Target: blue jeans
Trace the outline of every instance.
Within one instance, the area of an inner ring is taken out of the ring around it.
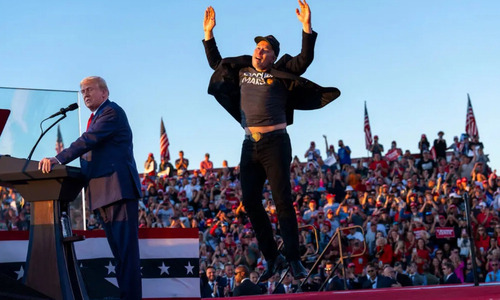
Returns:
[[[298,235],[298,226],[291,193],[290,175],[291,149],[290,139],[286,131],[274,134],[268,134],[264,136],[257,143],[245,138],[242,146],[240,170],[243,204],[252,224],[260,248],[266,260],[273,259],[278,255],[277,245],[274,239],[270,220],[262,204],[264,183],[267,177],[272,190],[272,197],[276,206],[280,228],[280,234],[284,243],[284,253],[288,261],[300,259]]]

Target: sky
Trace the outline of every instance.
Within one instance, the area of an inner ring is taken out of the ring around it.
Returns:
[[[204,54],[202,21],[206,6],[212,5],[216,12],[215,38],[223,57],[251,54],[255,46],[254,36],[273,34],[281,43],[281,53],[299,54],[301,42],[301,25],[294,12],[298,5],[294,0],[250,1],[221,0],[161,1],[27,1],[0,1],[0,87],[10,87],[78,91],[81,78],[97,74],[107,80],[111,99],[123,107],[127,113],[133,131],[135,157],[140,172],[149,152],[159,158],[160,121],[163,117],[170,144],[170,155],[174,161],[182,149],[190,162],[190,169],[197,168],[208,151],[216,168],[226,159],[232,167],[238,164],[244,131],[207,92],[208,81],[212,73]],[[323,135],[335,146],[340,138],[352,149],[352,157],[366,156],[363,127],[364,102],[368,109],[372,132],[387,149],[394,139],[403,150],[418,151],[417,145],[421,135],[426,134],[432,143],[441,129],[448,143],[464,132],[468,93],[471,99],[481,138],[494,170],[500,163],[500,142],[497,129],[500,94],[500,1],[429,0],[411,1],[390,0],[338,1],[310,0],[312,27],[318,34],[314,61],[303,76],[321,85],[338,87],[343,93],[338,99],[320,110],[296,112],[294,122],[288,129],[292,142],[293,153],[303,161],[310,142],[315,141],[324,156],[325,146]],[[80,127],[85,125],[90,112],[82,105],[80,113]],[[61,107],[47,99],[39,102],[40,108],[44,108]],[[44,117],[38,116],[40,120],[33,119],[33,129],[39,132],[38,124]],[[65,145],[69,145],[71,136],[62,134]],[[5,108],[8,101],[0,98],[0,108]],[[75,122],[69,118],[59,123]]]

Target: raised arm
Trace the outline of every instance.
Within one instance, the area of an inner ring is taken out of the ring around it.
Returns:
[[[215,12],[213,7],[209,6],[206,10],[204,16],[203,26],[204,32],[204,38],[203,43],[208,62],[211,68],[215,70],[219,64],[222,58],[216,44],[213,33],[213,29],[216,25]]]

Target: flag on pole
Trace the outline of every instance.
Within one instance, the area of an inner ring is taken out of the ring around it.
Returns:
[[[430,152],[432,158],[435,162],[437,160],[437,156],[436,151],[434,147],[435,146],[432,146]]]
[[[472,106],[469,94],[467,94],[468,98],[468,102],[466,118],[466,126],[465,131],[468,135],[470,137],[477,136],[479,137],[477,125]]]
[[[169,148],[169,143],[168,136],[167,136],[163,120],[161,117],[160,141],[160,159],[161,157],[164,161],[168,161],[170,160],[170,156],[168,146]]]
[[[199,244],[198,229],[192,228],[181,229],[159,228],[145,228],[139,230],[139,247],[140,253],[143,299],[172,299],[191,300],[200,299],[199,258]],[[74,244],[75,252],[85,285],[90,299],[111,299],[119,298],[119,292],[116,277],[115,262],[103,230],[81,231],[74,231],[74,233],[85,236],[85,240]],[[0,231],[0,273],[19,281],[23,280],[28,249],[29,231]]]
[[[62,139],[62,135],[60,130],[60,126],[58,124],[57,133],[57,137],[55,149],[57,154],[59,154],[64,148],[63,140]]]
[[[371,129],[369,121],[369,118],[366,105],[366,101],[365,100],[364,115],[364,123],[365,141],[365,145],[367,150],[370,150],[373,140],[372,139]]]

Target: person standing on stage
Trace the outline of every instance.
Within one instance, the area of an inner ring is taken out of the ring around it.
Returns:
[[[216,24],[214,8],[210,7],[206,9],[203,23],[205,38],[203,42],[210,67],[215,70],[211,78],[208,90],[227,111],[241,124],[245,132],[241,156],[240,169],[243,203],[256,234],[259,246],[267,262],[267,267],[259,281],[265,281],[285,267],[288,260],[296,279],[304,278],[307,273],[300,260],[298,233],[298,227],[291,192],[290,178],[291,148],[290,139],[286,131],[287,125],[293,124],[293,109],[311,110],[321,108],[339,96],[340,92],[335,88],[324,88],[300,78],[312,61],[314,54],[314,46],[317,34],[312,31],[310,7],[305,0],[298,0],[300,9],[296,9],[297,18],[302,24],[302,49],[300,54],[294,57],[287,54],[277,61],[281,45],[273,35],[255,37],[256,47],[252,56],[247,55],[231,58],[222,59],[213,36],[213,29]],[[277,210],[281,236],[285,246],[284,252],[286,259],[278,251],[270,221],[261,202],[263,185],[268,178]]]
[[[80,156],[81,172],[85,177],[86,182],[85,191],[91,209],[100,214],[108,242],[116,261],[116,274],[121,299],[141,299],[142,295],[138,235],[138,200],[141,196],[140,181],[133,154],[132,133],[126,114],[122,108],[108,99],[109,91],[106,82],[102,78],[94,76],[85,78],[80,83],[81,91],[85,104],[92,112],[87,129],[79,138],[55,157],[43,158],[38,164],[43,173],[49,173],[55,164],[67,164]]]

